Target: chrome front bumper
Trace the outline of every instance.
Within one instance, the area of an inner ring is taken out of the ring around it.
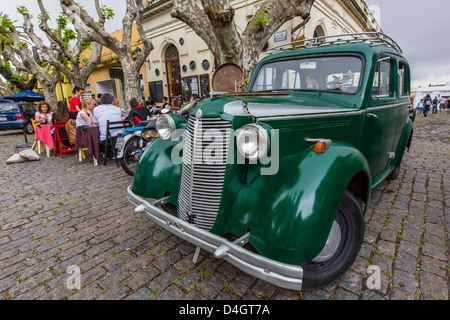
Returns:
[[[302,266],[284,264],[274,260],[266,258],[243,248],[242,245],[248,242],[249,234],[242,237],[234,242],[231,242],[219,236],[206,231],[175,217],[158,207],[164,203],[163,199],[149,202],[132,192],[132,188],[130,185],[127,190],[128,199],[131,204],[135,206],[135,212],[139,212],[144,214],[158,225],[162,227],[181,238],[213,254],[217,258],[222,258],[236,267],[250,275],[280,287],[293,290],[301,290],[302,285],[303,271]]]

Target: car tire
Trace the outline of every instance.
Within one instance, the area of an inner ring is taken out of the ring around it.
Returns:
[[[134,176],[135,171],[138,163],[140,159],[140,155],[139,154],[137,159],[135,154],[140,153],[139,142],[139,137],[133,136],[127,141],[123,151],[122,159],[121,157],[120,161],[121,165],[124,171],[131,176]]]
[[[336,249],[331,256],[320,262],[312,261],[303,265],[303,281],[302,288],[305,289],[319,288],[330,284],[338,279],[354,262],[361,248],[364,234],[364,222],[363,211],[357,199],[347,190],[343,196],[335,217],[334,223],[338,225],[338,231],[340,239]]]
[[[34,133],[34,129],[32,123],[30,122],[28,122],[25,124],[24,131],[27,134],[32,134]]]
[[[388,178],[389,180],[393,180],[397,179],[398,175],[399,177],[400,170],[400,166],[396,166],[389,175]]]

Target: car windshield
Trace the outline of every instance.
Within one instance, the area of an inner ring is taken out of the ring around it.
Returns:
[[[282,91],[293,90],[305,90],[328,91],[351,94],[358,92],[360,84],[362,69],[362,59],[357,56],[324,56],[320,57],[306,57],[297,59],[271,61],[263,65],[259,70],[251,89],[252,92]]]
[[[0,104],[0,112],[19,112],[18,107],[16,104]]]

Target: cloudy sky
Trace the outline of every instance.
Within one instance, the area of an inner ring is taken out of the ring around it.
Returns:
[[[450,82],[450,0],[365,0],[369,6],[376,5],[381,9],[380,20],[381,26],[384,32],[395,40],[401,47],[406,57],[411,64],[413,86],[426,86],[430,83],[441,83]],[[25,5],[35,17],[40,13],[36,0],[10,0],[7,5],[0,9],[3,13],[8,14],[20,23],[23,21],[20,15],[15,12],[18,5]],[[121,0],[115,0],[111,1],[101,0],[100,3],[112,8],[116,14],[115,20],[106,22],[107,31],[111,32],[121,29],[121,21],[126,8],[125,1]],[[58,0],[44,0],[44,4],[51,17],[56,17],[61,10]],[[95,13],[94,1],[90,0],[77,0],[91,13]]]
[[[17,20],[18,24],[22,24],[23,20],[22,16],[16,11],[17,7],[24,5],[30,12],[35,19],[33,21],[36,26],[38,23],[36,17],[40,14],[40,10],[36,0],[8,0],[8,6],[3,6],[0,10],[2,12],[9,15],[13,20]],[[110,33],[123,28],[121,22],[126,10],[126,2],[123,0],[100,0],[100,4],[112,8],[115,14],[115,18],[106,22],[105,27]],[[44,6],[49,13],[50,18],[54,20],[62,10],[60,4],[60,0],[43,0]],[[96,17],[95,5],[93,0],[76,0],[80,4],[92,15]],[[5,4],[6,0],[4,0]]]
[[[412,78],[413,86],[426,86],[430,83],[441,83],[450,82],[450,0],[365,0],[368,6],[375,5],[381,7],[381,26],[384,32],[395,40],[400,46],[411,65]]]

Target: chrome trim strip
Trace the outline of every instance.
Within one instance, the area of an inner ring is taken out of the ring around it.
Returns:
[[[410,103],[404,102],[405,103],[401,103],[388,105],[376,107],[370,107],[365,110],[369,111],[373,111],[389,109],[393,108],[402,107],[402,106],[407,107],[411,104]]]
[[[333,118],[337,117],[354,116],[359,116],[364,113],[366,112],[364,111],[351,111],[347,112],[325,113],[316,114],[304,115],[284,116],[266,117],[258,118],[255,122],[260,122],[264,121],[265,122],[269,121],[286,120],[306,119],[321,118]]]
[[[292,290],[301,290],[303,275],[303,270],[301,266],[285,264],[259,255],[244,248],[238,243],[231,242],[217,235],[210,233],[169,214],[155,205],[159,200],[152,202],[147,201],[132,192],[132,188],[130,185],[127,189],[128,201],[136,207],[134,212],[140,212],[160,226],[181,238],[211,253],[219,252],[218,248],[225,245],[227,249],[226,255],[224,253],[223,259],[248,274],[262,280],[280,287]]]
[[[343,112],[337,112],[323,113],[304,115],[296,115],[288,116],[290,115],[282,116],[267,117],[257,118],[256,122],[268,121],[287,120],[306,119],[321,118],[329,118],[351,116],[358,116],[365,113],[370,112],[400,107],[408,107],[409,103],[405,102],[403,103],[393,104],[384,106],[368,108],[364,110],[353,111]],[[338,109],[339,111],[343,109]]]

